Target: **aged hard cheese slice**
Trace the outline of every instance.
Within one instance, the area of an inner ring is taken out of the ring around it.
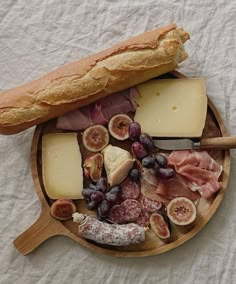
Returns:
[[[83,174],[81,164],[82,163],[81,158],[80,149],[77,140],[77,133],[53,133],[49,134],[43,135],[42,140],[42,162],[43,180],[46,192],[50,198],[55,199],[63,198],[74,199],[83,199],[81,192],[83,188]]]
[[[129,170],[133,167],[134,161],[132,157],[129,152],[119,147],[108,145],[102,152],[104,156],[104,163],[105,169],[107,174],[108,182],[111,186],[118,184],[119,184],[127,177]]]
[[[187,79],[168,79],[152,80],[136,86],[140,96],[137,101],[139,107],[137,108],[134,120],[139,122],[141,125],[142,131],[154,136],[161,137],[200,137],[204,128],[207,110],[207,101],[205,80],[202,78],[197,78],[191,79],[185,78]]]

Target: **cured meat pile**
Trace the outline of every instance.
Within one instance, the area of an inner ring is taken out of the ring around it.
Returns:
[[[135,111],[137,107],[136,103],[136,99],[139,95],[136,89],[137,88],[133,88],[112,94],[98,101],[97,102],[81,108],[77,110],[72,111],[62,116],[58,117],[56,126],[58,129],[73,130],[83,130],[93,125],[98,124],[104,125],[108,122],[110,118],[116,114],[122,113],[126,113]]]
[[[197,191],[205,198],[210,198],[213,194],[219,190],[221,185],[218,179],[221,174],[222,170],[222,166],[221,166],[205,151],[174,151],[168,156],[169,163],[175,167],[176,172],[187,180],[188,187],[193,191]]]
[[[176,171],[175,177],[169,180],[160,180],[155,174],[154,170],[143,169],[141,179],[141,190],[142,194],[154,200],[159,201],[166,205],[175,197],[182,196],[194,201],[198,200],[202,196],[205,198],[210,198],[219,190],[221,185],[218,179],[222,171],[222,167],[205,151],[173,151],[168,157],[168,161],[169,165],[174,167]]]

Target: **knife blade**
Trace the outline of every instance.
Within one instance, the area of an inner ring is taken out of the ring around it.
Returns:
[[[195,149],[199,149],[200,147],[200,142],[197,142],[197,143],[190,139],[174,139],[168,140],[164,139],[166,140],[154,140],[154,145],[158,148],[164,150],[184,150]]]
[[[156,147],[163,150],[187,150],[194,149],[192,150],[203,149],[231,149],[236,148],[236,136],[230,136],[228,137],[206,138],[198,140],[199,141],[194,141],[190,139],[161,139],[153,138],[154,143],[155,147]]]

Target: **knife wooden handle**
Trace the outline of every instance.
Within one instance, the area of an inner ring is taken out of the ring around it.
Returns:
[[[207,148],[222,149],[231,149],[236,148],[236,136],[232,136],[228,137],[224,137],[212,138],[201,139],[200,142],[200,148],[209,149]]]

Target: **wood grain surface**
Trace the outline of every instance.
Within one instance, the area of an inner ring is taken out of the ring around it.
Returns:
[[[171,239],[165,242],[158,238],[150,228],[146,233],[146,239],[144,243],[138,245],[134,245],[123,247],[114,247],[97,244],[91,241],[88,241],[78,236],[77,231],[78,225],[71,220],[63,221],[59,221],[50,216],[50,207],[51,201],[46,195],[42,180],[41,163],[41,138],[43,134],[51,132],[59,132],[55,130],[55,121],[50,121],[37,126],[32,142],[31,157],[31,165],[32,175],[36,191],[41,202],[42,208],[41,213],[37,221],[27,230],[20,235],[14,242],[14,244],[21,254],[25,255],[33,251],[42,243],[49,238],[58,235],[64,235],[76,241],[81,245],[99,253],[111,255],[119,257],[141,257],[159,254],[175,248],[194,237],[207,223],[212,217],[219,206],[224,195],[228,182],[230,170],[230,154],[229,150],[208,150],[212,157],[223,166],[223,172],[220,178],[222,185],[221,189],[214,197],[209,200],[201,198],[197,206],[197,218],[191,225],[179,227],[172,225]],[[215,127],[216,133],[218,132],[222,137],[227,136],[226,130],[220,115],[212,102],[208,98],[208,113],[205,128],[203,134],[203,138],[213,138],[208,136],[207,127]],[[78,211],[87,214],[94,214],[96,212],[88,211],[83,200],[77,200],[76,205]],[[183,78],[186,76],[176,71],[172,71],[167,77],[174,77]],[[82,147],[82,156],[86,155],[85,154]]]

